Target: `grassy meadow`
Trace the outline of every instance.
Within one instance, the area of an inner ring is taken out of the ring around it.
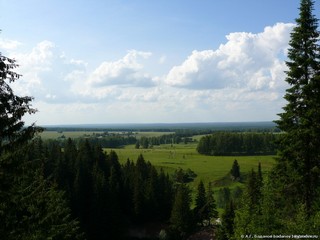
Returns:
[[[237,184],[230,182],[219,184],[226,176],[229,172],[235,159],[237,159],[240,166],[240,170],[241,174],[245,175],[253,168],[257,171],[258,163],[261,162],[262,171],[265,173],[270,170],[274,162],[274,156],[210,156],[200,155],[196,150],[196,143],[189,144],[171,144],[156,146],[150,149],[135,149],[133,144],[120,149],[113,149],[118,155],[120,163],[125,163],[128,158],[134,161],[138,158],[139,154],[143,155],[146,161],[149,161],[158,168],[162,168],[170,174],[174,172],[176,169],[181,168],[185,170],[189,168],[197,174],[197,177],[193,183],[191,183],[191,187],[195,189],[199,181],[203,180],[206,185],[210,182],[215,183],[215,188],[228,185],[231,188]],[[111,149],[105,149],[108,153]]]
[[[134,145],[128,145],[121,148],[112,149],[108,148],[104,148],[104,151],[108,153],[113,150],[117,153],[120,163],[123,164],[129,159],[135,161],[141,153],[145,160],[150,162],[158,169],[162,168],[166,173],[173,174],[176,169],[181,168],[184,170],[190,169],[198,175],[189,185],[192,191],[193,198],[195,198],[196,188],[201,179],[207,187],[209,182],[213,183],[213,189],[216,193],[220,188],[225,187],[233,188],[240,185],[244,186],[242,182],[233,182],[230,178],[229,173],[232,167],[234,161],[236,158],[240,166],[241,179],[245,181],[247,173],[253,168],[257,171],[258,163],[261,162],[262,171],[265,175],[271,168],[275,161],[274,156],[208,156],[199,154],[196,149],[197,143],[203,135],[194,135],[192,143],[168,144],[164,144],[147,149],[136,149]],[[65,131],[61,132],[55,131],[43,131],[40,136],[44,139],[58,139],[62,136],[73,139],[87,137],[91,137],[97,134],[103,133],[103,131]],[[138,139],[142,137],[156,137],[167,134],[171,134],[174,132],[167,132],[138,131],[134,132],[130,132],[130,134]],[[108,131],[109,134],[119,134],[124,136],[128,136],[128,132],[114,131]],[[220,213],[223,210],[218,209]]]
[[[79,138],[91,136],[98,134],[104,133],[104,131],[50,131],[44,130],[46,131],[41,132],[40,135],[42,139],[57,139],[63,136],[66,138],[70,138],[74,139],[75,138]],[[138,131],[140,132],[132,132],[132,136],[134,136],[138,139],[139,139],[144,136],[145,137],[157,137],[162,135],[171,134],[175,132],[156,132],[150,131],[142,132]],[[129,132],[119,131],[108,131],[109,134],[121,134],[125,135]]]
[[[197,143],[203,135],[197,135],[193,137],[194,143],[182,144],[164,144],[148,149],[135,149],[135,145],[130,145],[117,149],[113,149],[118,155],[120,163],[125,163],[128,158],[135,161],[141,153],[147,162],[149,161],[158,168],[162,168],[171,175],[176,169],[181,168],[185,170],[189,168],[197,174],[197,177],[193,183],[191,183],[191,187],[195,189],[199,181],[203,180],[205,184],[213,181],[215,188],[226,186],[232,187],[238,184],[235,183],[223,181],[230,170],[235,159],[237,159],[240,166],[240,173],[244,176],[253,168],[257,170],[258,163],[261,162],[262,170],[265,173],[270,170],[274,162],[274,156],[207,156],[199,154],[196,150]],[[44,139],[59,139],[62,135],[66,138],[79,138],[92,136],[96,134],[103,133],[103,131],[65,131],[61,132],[55,131],[44,131],[39,135]],[[132,133],[138,140],[142,137],[156,137],[167,134],[170,134],[174,132],[137,131]],[[110,134],[126,134],[126,132],[109,131]],[[106,153],[112,149],[105,149]]]

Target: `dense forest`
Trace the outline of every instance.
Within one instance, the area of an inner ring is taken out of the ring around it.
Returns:
[[[276,154],[276,141],[280,138],[280,134],[266,133],[242,133],[222,132],[218,132],[211,135],[204,136],[200,140],[197,147],[197,151],[202,154],[219,156],[228,155],[272,155]]]
[[[25,158],[30,160],[35,159],[42,159],[42,169],[44,177],[53,183],[57,184],[57,188],[65,192],[73,217],[79,220],[82,232],[83,230],[87,239],[121,239],[127,235],[130,228],[134,225],[138,226],[148,222],[153,222],[157,223],[166,222],[170,217],[174,196],[175,189],[172,181],[162,170],[158,171],[140,155],[136,162],[128,160],[126,164],[122,166],[119,162],[116,153],[113,151],[107,154],[97,145],[84,141],[78,147],[70,138],[63,149],[59,146],[59,142],[53,141],[48,141],[44,142],[40,139],[34,141],[28,148]]]
[[[0,239],[37,239],[137,239],[141,238],[166,239],[188,239],[190,235],[206,227],[211,229],[217,240],[284,238],[319,238],[320,232],[320,82],[320,53],[318,21],[313,14],[314,1],[309,0],[301,0],[300,11],[289,43],[286,79],[289,86],[284,97],[286,104],[276,123],[281,134],[276,135],[261,133],[215,133],[202,139],[197,150],[207,154],[259,154],[265,151],[276,151],[272,140],[277,140],[277,155],[276,162],[271,171],[263,176],[260,164],[246,175],[245,184],[231,190],[227,188],[219,188],[216,203],[211,182],[207,187],[201,180],[194,191],[194,203],[188,183],[197,175],[191,170],[178,169],[171,177],[164,170],[156,168],[141,155],[136,159],[129,159],[122,166],[115,151],[104,152],[98,142],[91,142],[87,139],[79,142],[67,138],[62,146],[60,141],[43,141],[36,136],[42,129],[33,125],[26,127],[22,119],[25,114],[34,114],[38,111],[31,106],[32,97],[15,95],[10,85],[21,77],[14,71],[18,66],[16,61],[0,54],[0,229]],[[235,160],[230,172],[234,182],[241,179],[239,163]],[[218,217],[217,205],[225,210]],[[148,229],[153,229],[154,234],[146,233],[145,229],[151,224]]]

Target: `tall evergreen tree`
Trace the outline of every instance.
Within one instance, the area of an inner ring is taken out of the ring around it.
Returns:
[[[231,200],[226,206],[221,218],[221,224],[218,230],[218,240],[228,240],[233,238],[234,234],[234,227],[235,211],[233,201]]]
[[[218,213],[216,203],[214,196],[214,194],[212,188],[211,183],[208,184],[208,189],[206,195],[206,200],[207,202],[205,208],[205,220],[209,221],[208,222],[208,225],[211,225],[211,221],[212,217],[214,219],[218,218]]]
[[[33,155],[26,147],[38,131],[42,130],[34,125],[25,127],[22,118],[25,114],[32,114],[36,112],[31,106],[32,97],[27,96],[23,97],[15,95],[9,84],[19,79],[20,75],[12,70],[18,66],[15,61],[0,54],[0,239],[10,239],[82,239],[83,237],[79,230],[78,222],[71,219],[70,214],[70,210],[67,205],[62,192],[60,192],[48,181],[43,178],[43,169],[41,164],[43,159],[41,146]]]
[[[310,215],[315,201],[319,196],[319,192],[320,180],[320,164],[319,160],[320,152],[320,64],[318,21],[312,12],[314,3],[312,0],[301,0],[300,9],[300,14],[296,21],[297,24],[291,34],[290,47],[288,51],[288,56],[289,60],[286,63],[288,67],[286,81],[290,86],[286,92],[285,98],[287,102],[283,113],[279,114],[280,118],[276,123],[281,130],[285,133],[280,143],[280,153],[276,170],[278,177],[281,176],[281,180],[285,185],[286,197],[295,204],[302,202],[305,206],[309,216]]]
[[[177,189],[177,190],[174,201],[170,219],[172,231],[176,234],[176,238],[183,239],[185,239],[189,233],[193,230],[193,216],[192,212],[190,208],[191,201],[190,190],[185,184],[180,184]]]
[[[206,218],[205,214],[206,216],[205,210],[207,202],[206,196],[206,192],[203,181],[201,180],[198,185],[197,190],[196,199],[195,203],[194,214],[196,218],[197,223],[198,223],[202,224],[205,218]]]
[[[233,163],[232,168],[230,172],[231,172],[231,175],[234,180],[240,180],[240,167],[237,160],[235,159]]]

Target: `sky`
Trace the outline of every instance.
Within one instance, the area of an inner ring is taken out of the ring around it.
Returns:
[[[285,103],[283,96],[288,86],[285,81],[285,63],[291,31],[299,14],[299,0],[161,0],[97,0],[93,1],[75,0],[0,0],[0,51],[3,55],[16,59],[20,66],[15,70],[24,76],[11,85],[17,95],[34,96],[32,107],[39,109],[36,114],[24,117],[26,124],[48,125],[71,124],[212,122],[271,121],[277,119]],[[315,2],[315,13],[318,18],[319,2]]]

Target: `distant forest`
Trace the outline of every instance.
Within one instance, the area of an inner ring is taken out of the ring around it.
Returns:
[[[51,131],[123,131],[130,132],[139,131],[150,132],[154,131],[161,132],[168,132],[172,131],[178,133],[194,132],[205,133],[211,133],[217,131],[271,131],[279,131],[275,123],[273,122],[261,121],[263,122],[226,122],[198,123],[168,123],[164,124],[160,123],[132,124],[85,124],[63,125],[53,125],[43,126],[46,130]]]
[[[200,140],[197,147],[197,151],[202,154],[219,156],[228,155],[272,155],[276,154],[277,147],[277,143],[282,135],[271,133],[238,133],[222,132],[218,132],[211,135],[204,136]]]

